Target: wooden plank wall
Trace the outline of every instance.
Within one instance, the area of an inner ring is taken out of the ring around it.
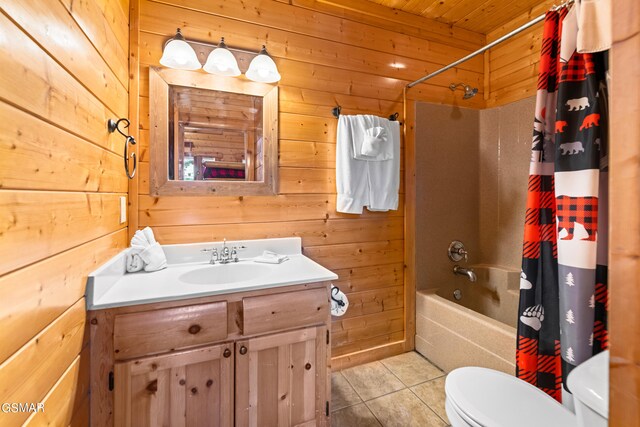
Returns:
[[[495,47],[485,53],[485,73],[484,92],[487,108],[503,105],[535,95],[537,86],[537,77],[542,35],[543,23],[539,23]],[[487,44],[531,20],[543,14],[554,4],[554,0],[545,0],[524,14],[493,30],[487,34]]]
[[[132,216],[130,231],[152,225],[159,241],[165,243],[295,236],[302,236],[305,254],[339,274],[337,285],[347,292],[351,302],[348,315],[333,322],[333,346],[334,368],[371,360],[413,348],[413,312],[406,302],[414,299],[414,285],[404,280],[404,196],[398,211],[387,213],[365,213],[361,216],[340,214],[335,211],[335,144],[337,120],[330,113],[336,103],[342,106],[344,114],[376,114],[386,116],[396,111],[403,115],[402,94],[406,84],[463,56],[483,45],[485,36],[407,14],[406,19],[398,20],[397,12],[387,8],[365,7],[362,1],[350,2],[368,14],[312,0],[275,1],[263,0],[246,3],[235,1],[179,0],[163,1],[141,0],[139,4],[140,90],[139,103],[140,175],[136,185],[138,217]],[[176,27],[181,27],[187,39],[217,43],[222,35],[229,46],[257,51],[264,42],[280,69],[280,130],[279,191],[275,197],[153,197],[149,195],[148,176],[149,167],[148,70],[151,65],[158,65],[163,43],[175,33]],[[447,86],[454,81],[464,81],[482,88],[484,61],[479,57],[412,90],[412,96],[421,100],[439,103],[458,103]],[[480,96],[464,102],[467,107],[482,108],[485,100]]]
[[[619,0],[612,3],[613,39],[611,54],[610,117],[611,121],[610,130],[610,255],[609,259],[610,283],[609,287],[610,301],[610,394],[609,425],[613,427],[640,427],[640,335],[637,330],[640,320],[640,219],[638,212],[640,204],[640,61],[637,56],[640,51],[640,3],[636,0]]]
[[[23,425],[88,425],[88,355],[85,331],[85,284],[87,274],[127,245],[127,224],[119,222],[120,196],[127,196],[127,181],[123,169],[123,137],[107,134],[107,118],[126,117],[128,113],[128,1],[4,0],[0,6],[0,156],[0,358],[0,402],[45,402],[45,413],[0,413],[0,426]]]

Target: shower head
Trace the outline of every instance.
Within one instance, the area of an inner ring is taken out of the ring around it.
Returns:
[[[473,88],[467,84],[461,83],[456,84],[452,83],[449,87],[452,91],[455,91],[458,87],[462,87],[464,91],[463,99],[469,99],[473,97],[477,94],[478,90],[478,88]]]

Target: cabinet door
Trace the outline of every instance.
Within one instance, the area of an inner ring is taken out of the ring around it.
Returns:
[[[263,336],[236,342],[236,426],[242,427],[283,426],[322,426],[328,424],[328,416],[325,414],[328,402],[328,360],[326,327],[322,326]]]
[[[114,369],[114,397],[115,425],[130,427],[165,427],[233,426],[233,374],[234,359],[233,342],[218,345],[116,363]]]

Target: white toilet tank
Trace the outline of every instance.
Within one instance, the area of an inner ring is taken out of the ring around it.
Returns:
[[[568,376],[567,384],[574,397],[577,420],[580,427],[607,427],[608,423],[609,379],[609,351],[604,351],[576,367]]]

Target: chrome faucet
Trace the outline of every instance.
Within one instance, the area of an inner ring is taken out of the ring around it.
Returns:
[[[223,241],[223,246],[219,253],[216,248],[210,249],[202,249],[201,252],[211,252],[210,264],[216,264],[216,262],[222,264],[226,264],[232,262],[239,262],[238,251],[246,248],[245,246],[235,247],[229,248],[226,244],[226,237]]]
[[[469,268],[465,268],[458,265],[454,265],[453,270],[454,274],[467,276],[470,282],[475,282],[477,281],[477,277],[473,269]]]

